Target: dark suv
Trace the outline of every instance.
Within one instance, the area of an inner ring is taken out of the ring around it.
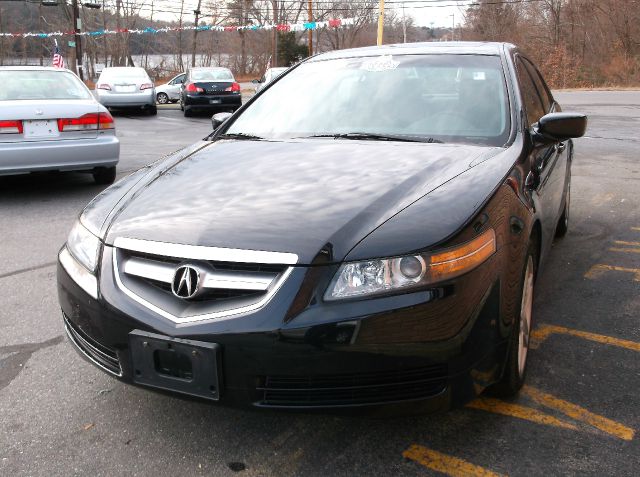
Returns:
[[[242,104],[240,84],[236,82],[231,71],[227,68],[215,67],[200,67],[187,70],[185,82],[181,86],[180,105],[186,117],[190,116],[194,110],[233,111],[237,110]]]

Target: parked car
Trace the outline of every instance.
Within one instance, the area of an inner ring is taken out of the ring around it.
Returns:
[[[99,101],[108,108],[141,108],[153,115],[157,114],[155,86],[153,82],[148,75],[145,69],[140,67],[109,67],[103,69],[96,84],[96,93]]]
[[[240,112],[213,117],[220,126],[206,139],[134,173],[94,200],[82,213],[59,256],[58,287],[65,328],[76,350],[105,372],[128,383],[226,403],[285,409],[356,408],[433,411],[461,405],[486,388],[503,397],[516,394],[525,381],[536,282],[554,239],[568,232],[573,138],[584,134],[587,120],[583,114],[563,112],[533,63],[512,44],[455,42],[399,45],[336,51],[312,57],[291,69]]]
[[[274,79],[283,73],[288,69],[284,67],[277,67],[275,68],[268,68],[260,79],[253,80],[252,82],[255,86],[255,93],[258,93],[262,89],[269,83]]]
[[[7,67],[0,67],[0,168],[0,175],[9,175],[41,171],[84,171],[92,173],[96,183],[109,184],[115,180],[117,164],[119,160],[119,142],[116,136],[114,120],[106,108],[97,102],[82,81],[70,71],[56,68],[21,66]]]
[[[162,85],[156,86],[156,99],[157,103],[162,104],[166,104],[170,102],[174,103],[180,100],[180,90],[183,83],[186,77],[186,73],[181,73],[173,78],[168,82]]]
[[[191,116],[193,111],[198,110],[221,111],[235,111],[242,105],[240,84],[236,82],[231,71],[227,68],[217,67],[197,67],[188,70],[184,82],[181,87],[180,104],[185,116]]]

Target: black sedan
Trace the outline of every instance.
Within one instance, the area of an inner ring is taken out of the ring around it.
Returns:
[[[231,71],[227,68],[217,67],[198,67],[187,70],[185,79],[181,86],[180,95],[180,107],[186,117],[191,116],[195,110],[218,111],[236,111],[242,104],[240,83],[236,82]]]
[[[224,403],[290,409],[441,410],[465,403],[483,390],[502,396],[517,394],[525,378],[535,282],[555,237],[565,235],[568,226],[573,139],[585,133],[585,115],[562,112],[535,66],[514,45],[487,43],[428,43],[337,51],[316,56],[296,66],[268,86],[204,140],[136,172],[104,191],[84,210],[59,255],[58,288],[65,329],[76,350],[99,368],[124,382]]]

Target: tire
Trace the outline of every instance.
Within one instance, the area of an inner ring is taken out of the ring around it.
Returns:
[[[192,109],[188,107],[184,107],[183,112],[184,110],[184,116],[187,117],[192,117],[193,115]]]
[[[157,114],[157,108],[155,105],[148,107],[147,113],[152,116],[158,115]]]
[[[95,183],[101,185],[108,185],[112,184],[115,180],[116,176],[116,165],[111,167],[101,167],[95,168],[92,174],[94,179]]]
[[[181,111],[184,111],[184,105],[181,99],[180,102],[180,107]]]
[[[506,398],[515,396],[525,383],[530,336],[533,322],[532,311],[534,288],[537,269],[537,242],[533,239],[529,245],[522,275],[521,285],[520,311],[514,322],[512,334],[509,343],[503,374],[500,380],[492,385],[487,390],[487,394],[498,397]]]
[[[567,188],[565,200],[565,205],[556,227],[555,236],[557,238],[562,238],[567,234],[569,226],[570,212],[570,202],[571,182],[569,181]]]
[[[169,102],[169,98],[167,94],[162,92],[157,94],[156,99],[158,104],[168,104]]]

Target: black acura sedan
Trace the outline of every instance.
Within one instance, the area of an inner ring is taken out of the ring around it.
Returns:
[[[199,67],[189,69],[186,73],[180,92],[180,105],[185,117],[191,116],[194,110],[236,111],[242,104],[240,84],[234,79],[233,75],[229,69],[220,67]]]
[[[573,138],[583,135],[587,120],[583,114],[562,112],[535,66],[514,45],[489,43],[428,43],[337,51],[312,57],[280,76],[232,116],[213,118],[217,128],[209,137],[129,175],[97,196],[81,214],[59,255],[58,288],[65,329],[78,352],[105,372],[128,383],[229,404],[285,409],[413,410],[425,413],[461,405],[484,390],[500,396],[517,394],[525,378],[535,282],[554,238],[568,232]]]

